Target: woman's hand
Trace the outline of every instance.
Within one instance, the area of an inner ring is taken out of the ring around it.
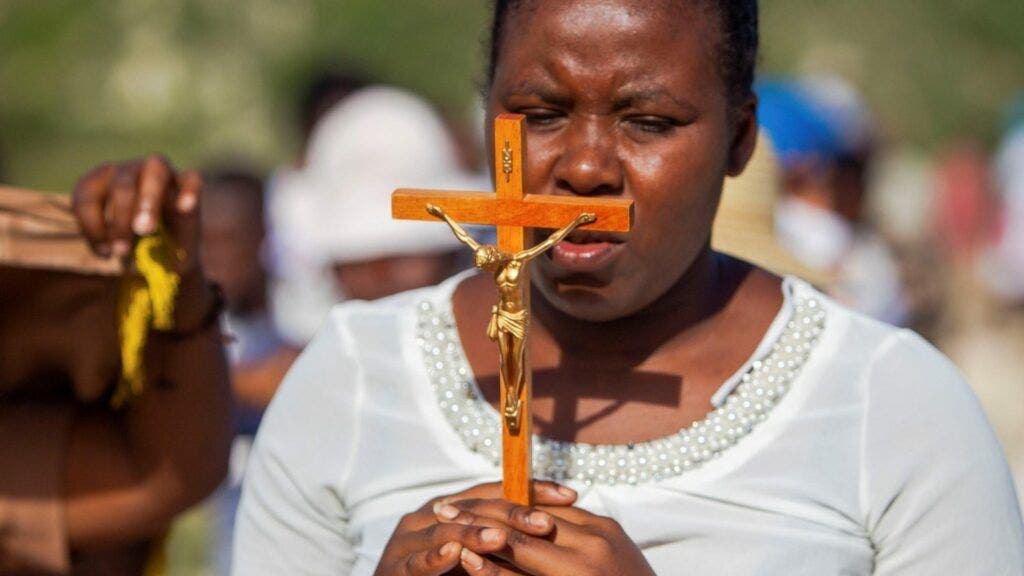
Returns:
[[[460,564],[474,566],[484,556],[498,553],[507,548],[509,535],[514,533],[542,539],[550,534],[555,525],[547,520],[550,514],[525,507],[517,507],[501,500],[502,492],[500,483],[479,485],[457,494],[431,500],[418,510],[403,517],[384,550],[374,576],[432,576],[445,574],[458,568]],[[478,503],[504,503],[511,507],[501,521],[477,525],[470,523],[438,522],[438,514],[463,501]],[[573,491],[549,482],[534,482],[534,491],[536,503],[558,509],[572,505],[576,497]],[[536,514],[543,515],[543,520],[538,523]]]
[[[471,549],[463,553],[461,564],[469,575],[505,576],[516,574],[527,574],[535,576],[558,576],[568,574],[583,576],[654,575],[653,571],[637,546],[615,520],[572,507],[549,507],[525,508],[500,500],[471,499],[444,503],[437,508],[437,519],[442,522],[470,527],[492,527],[506,532],[504,549],[491,553],[489,557]],[[522,530],[517,518],[531,518],[530,526],[535,530]]]
[[[197,247],[199,234],[198,206],[202,185],[201,179],[195,171],[177,172],[165,157],[153,155],[144,159],[102,164],[92,169],[77,182],[72,196],[74,213],[86,238],[98,255],[124,257],[130,252],[136,236],[144,236],[156,232],[160,223],[164,224],[185,255],[180,272],[184,274],[195,270],[198,265]]]
[[[204,318],[211,303],[211,296],[201,273],[198,248],[200,232],[199,209],[202,181],[198,173],[191,171],[178,171],[162,156],[152,155],[144,159],[102,164],[92,169],[77,182],[72,197],[73,212],[87,241],[98,255],[123,258],[129,255],[137,237],[153,234],[162,226],[172,238],[178,251],[177,271],[182,279],[176,306],[176,316],[180,326],[193,326]]]

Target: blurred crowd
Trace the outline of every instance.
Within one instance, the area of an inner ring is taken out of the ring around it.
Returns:
[[[374,300],[416,288],[430,286],[471,265],[459,251],[460,244],[443,226],[391,220],[390,193],[398,187],[482,190],[489,188],[489,177],[481,167],[482,141],[468,141],[461,135],[469,132],[441,115],[427,100],[409,91],[371,81],[355,73],[330,72],[314,79],[301,99],[297,116],[303,144],[290,165],[278,167],[268,176],[238,160],[216,163],[204,170],[205,187],[202,220],[203,263],[208,277],[222,287],[227,303],[223,327],[233,340],[229,345],[233,384],[241,412],[239,431],[233,450],[230,479],[211,501],[213,558],[218,573],[228,574],[234,514],[239,501],[242,472],[259,420],[285,373],[336,303],[349,299]]]
[[[1007,453],[1021,492],[1024,485],[1024,307],[1024,98],[1007,106],[1003,138],[994,151],[969,138],[940,145],[930,158],[906,153],[888,134],[854,86],[835,74],[819,73],[792,78],[768,78],[759,82],[759,117],[766,139],[775,150],[779,171],[773,192],[774,233],[780,246],[805,267],[831,296],[864,314],[920,332],[954,361],[975,389]]]
[[[989,153],[981,143],[970,139],[945,143],[928,159],[904,153],[896,142],[886,141],[886,131],[853,86],[835,75],[817,74],[796,78],[762,80],[759,86],[759,119],[771,144],[775,147],[781,171],[773,213],[778,243],[802,264],[828,276],[820,285],[839,301],[872,317],[919,332],[950,356],[971,383],[986,410],[1007,453],[1021,492],[1024,468],[1024,226],[1024,99],[1007,107],[1004,135],[996,150]]]
[[[744,175],[727,183],[714,241],[719,248],[785,273],[802,275],[843,303],[870,316],[920,332],[950,356],[974,386],[997,431],[1024,493],[1024,342],[1024,99],[1007,108],[1004,137],[994,151],[971,139],[948,143],[926,158],[907,154],[888,134],[854,86],[839,76],[821,73],[794,77],[763,78],[757,85],[762,136],[754,162]],[[222,325],[228,335],[234,392],[241,409],[230,477],[201,511],[211,527],[211,557],[217,574],[228,574],[232,521],[247,450],[279,382],[333,305],[345,299],[372,300],[435,283],[470,265],[445,226],[392,221],[388,199],[395,187],[490,190],[480,113],[470,118],[446,118],[423,97],[355,73],[331,71],[314,80],[298,100],[294,123],[302,142],[291,163],[271,171],[228,153],[203,168],[206,185],[202,207],[203,263],[209,278],[221,286],[227,303]]]

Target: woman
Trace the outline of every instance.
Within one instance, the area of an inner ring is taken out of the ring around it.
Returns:
[[[530,351],[535,375],[536,473],[576,489],[539,482],[536,508],[518,508],[499,499],[497,380],[493,346],[484,336],[494,298],[491,278],[464,274],[447,283],[374,303],[351,303],[337,308],[285,381],[264,420],[248,477],[239,522],[235,563],[237,574],[611,574],[1020,574],[1024,565],[1021,525],[1005,463],[978,406],[951,365],[917,337],[853,315],[794,278],[785,280],[709,250],[710,230],[724,176],[740,174],[756,143],[755,100],[750,92],[757,45],[757,2],[617,0],[525,0],[496,3],[488,113],[516,112],[528,115],[527,184],[532,193],[628,197],[635,201],[636,228],[626,236],[577,231],[535,262]]]

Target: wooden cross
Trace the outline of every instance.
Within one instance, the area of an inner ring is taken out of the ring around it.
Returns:
[[[594,213],[598,218],[588,229],[600,231],[629,231],[633,217],[632,202],[628,200],[524,194],[524,168],[526,156],[523,124],[525,116],[516,114],[501,114],[494,120],[494,152],[496,193],[399,189],[392,194],[392,216],[397,219],[436,220],[426,210],[427,203],[440,206],[454,221],[497,226],[498,249],[512,255],[527,248],[528,227],[559,229],[584,212]],[[519,504],[530,504],[532,500],[530,484],[532,463],[531,444],[532,433],[530,368],[527,356],[524,385],[521,392],[522,424],[513,431],[503,419],[503,488],[506,499]],[[506,406],[506,382],[501,382],[501,408]],[[529,277],[521,279],[521,286],[529,287]],[[528,307],[529,290],[525,289],[523,298]]]

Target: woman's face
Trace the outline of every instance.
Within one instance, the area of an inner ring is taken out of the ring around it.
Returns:
[[[507,112],[527,115],[526,191],[537,194],[630,198],[635,204],[635,227],[628,235],[578,232],[536,262],[534,283],[549,302],[568,315],[591,321],[605,321],[636,313],[667,292],[706,247],[724,175],[741,171],[752,149],[755,136],[752,101],[730,117],[728,97],[718,64],[719,29],[717,15],[694,7],[647,0],[531,0],[509,15],[488,101],[490,115]]]

